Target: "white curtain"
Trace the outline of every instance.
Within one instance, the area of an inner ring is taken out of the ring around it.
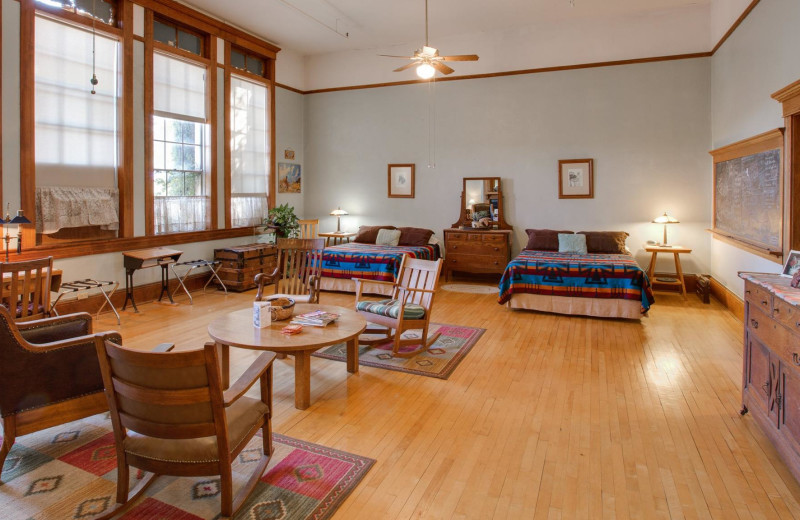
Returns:
[[[206,230],[210,224],[209,214],[210,202],[208,197],[167,197],[154,197],[155,225],[155,234],[161,234]]]
[[[206,68],[179,59],[156,53],[153,57],[153,66],[154,110],[157,115],[164,117],[191,120],[205,123],[206,117],[205,76]]]
[[[115,186],[117,158],[117,99],[118,77],[118,42],[98,34],[96,38],[96,73],[99,83],[95,88],[96,94],[91,94],[92,62],[92,32],[38,16],[35,21],[35,158],[37,166],[37,181],[54,184],[68,172],[74,179],[74,173],[79,172],[87,178],[85,183],[78,179],[76,184]],[[53,178],[55,182],[46,182],[48,177]]]
[[[258,225],[267,213],[269,147],[268,114],[268,90],[264,85],[232,76],[231,85],[231,184],[232,199],[231,203],[232,225],[238,227]]]

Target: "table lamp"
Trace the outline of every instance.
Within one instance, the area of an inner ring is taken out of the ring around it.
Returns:
[[[664,214],[657,217],[652,220],[652,223],[663,224],[664,226],[663,239],[663,243],[658,245],[664,247],[673,247],[667,244],[667,224],[675,224],[680,222],[676,218],[670,215],[665,211]]]
[[[331,211],[330,215],[338,217],[337,218],[337,228],[336,233],[340,233],[342,232],[340,228],[340,222],[341,216],[348,215],[350,214],[347,211],[343,210],[339,207],[338,208],[332,211]]]

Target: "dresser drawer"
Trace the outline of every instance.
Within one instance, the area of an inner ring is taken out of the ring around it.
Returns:
[[[791,330],[800,334],[800,309],[787,303],[779,298],[773,298],[773,318],[784,325]]]
[[[507,243],[507,234],[484,234],[481,239],[485,242],[500,244]]]
[[[505,248],[491,244],[480,242],[458,242],[454,243],[448,242],[446,249],[448,255],[456,253],[475,255],[491,255],[504,252]]]
[[[771,313],[772,307],[772,294],[761,287],[748,281],[745,285],[745,299],[753,305],[759,308],[766,313]]]
[[[447,242],[456,241],[467,241],[468,234],[465,232],[445,232],[445,237]]]
[[[790,341],[792,334],[779,323],[760,310],[755,305],[751,304],[746,317],[747,321],[745,325],[749,334],[757,336],[762,343],[768,346],[775,351],[779,350],[779,346],[784,345]]]
[[[504,258],[498,255],[494,256],[488,255],[478,255],[452,254],[445,257],[445,262],[449,269],[456,271],[463,270],[473,272],[502,272],[505,268],[507,262]]]

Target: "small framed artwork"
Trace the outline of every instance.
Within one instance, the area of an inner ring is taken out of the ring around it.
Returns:
[[[791,250],[788,255],[782,271],[781,276],[788,277],[793,277],[796,273],[800,272],[800,251]]]
[[[388,164],[388,198],[415,198],[415,164]]]
[[[572,159],[570,160],[559,160],[558,184],[559,186],[559,198],[565,199],[572,198],[593,198],[593,159]]]
[[[278,163],[278,193],[301,193],[301,165],[290,163]]]

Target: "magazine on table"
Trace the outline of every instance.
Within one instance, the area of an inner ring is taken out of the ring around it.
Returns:
[[[326,312],[326,311],[319,310],[294,316],[291,322],[293,324],[316,326],[325,326],[339,318],[339,314]]]

